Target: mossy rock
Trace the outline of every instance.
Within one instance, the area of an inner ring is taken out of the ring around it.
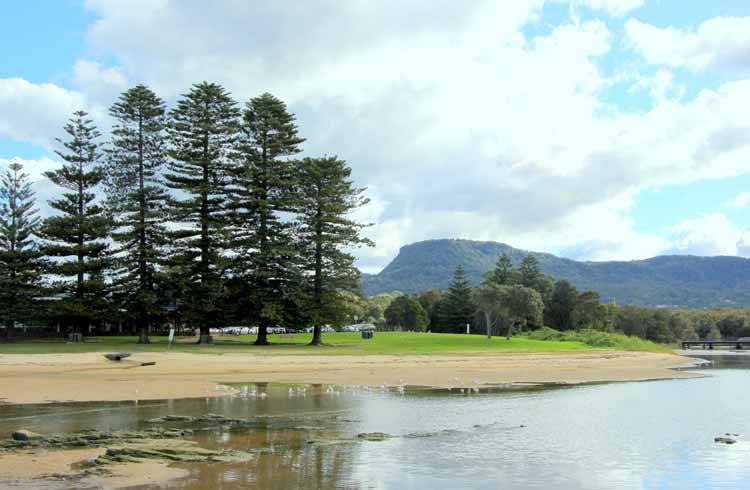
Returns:
[[[143,445],[125,445],[108,447],[104,457],[112,460],[133,459],[156,459],[177,462],[205,462],[236,463],[248,461],[251,457],[249,453],[233,450],[213,450],[190,445],[153,446]]]
[[[729,445],[734,444],[737,442],[736,440],[728,437],[717,437],[713,440],[717,443],[720,443]]]
[[[24,441],[22,442],[43,438],[44,436],[40,434],[24,429],[16,430],[12,435],[12,439],[15,441]]]
[[[380,432],[371,432],[369,433],[362,433],[358,434],[357,438],[361,440],[371,441],[375,442],[388,440],[397,437],[392,435]]]
[[[142,432],[124,431],[114,431],[114,432],[91,430],[78,433],[68,434],[36,435],[24,440],[8,439],[0,442],[0,449],[49,448],[103,447],[112,444],[150,439],[173,439],[193,434],[193,430],[186,430],[153,428]]]

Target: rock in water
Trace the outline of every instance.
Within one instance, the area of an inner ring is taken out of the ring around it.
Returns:
[[[395,436],[388,434],[380,432],[373,432],[369,433],[360,433],[357,437],[362,440],[371,441],[384,441],[395,437]]]
[[[39,439],[43,437],[42,435],[26,430],[21,429],[12,433],[12,439],[16,441],[29,441],[35,439]]]
[[[737,441],[734,439],[726,437],[717,437],[713,440],[717,443],[730,444],[735,444]]]

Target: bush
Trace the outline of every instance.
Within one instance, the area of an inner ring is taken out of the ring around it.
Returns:
[[[537,340],[558,341],[573,341],[583,343],[592,347],[603,348],[607,348],[630,351],[668,351],[668,348],[656,343],[636,337],[629,336],[619,333],[612,333],[589,329],[561,332],[548,327],[544,327],[536,331],[532,332],[528,336],[529,339]]]
[[[551,341],[560,341],[565,337],[565,333],[546,326],[529,333],[527,337],[532,340]]]

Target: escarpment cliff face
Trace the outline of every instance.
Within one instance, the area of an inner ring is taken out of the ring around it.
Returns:
[[[462,265],[473,282],[478,285],[485,272],[493,268],[499,256],[505,252],[517,264],[528,254],[534,255],[539,261],[542,271],[558,279],[568,280],[580,290],[594,290],[599,292],[603,301],[615,301],[619,304],[638,304],[646,306],[695,307],[750,305],[750,259],[729,256],[707,257],[672,255],[634,261],[586,262],[562,258],[550,254],[520,250],[503,243],[450,239],[420,241],[402,247],[396,258],[378,274],[362,274],[362,290],[368,295],[394,291],[410,293],[432,288],[447,288],[458,265]]]

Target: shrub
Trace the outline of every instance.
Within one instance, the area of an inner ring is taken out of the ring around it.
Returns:
[[[651,351],[662,352],[669,351],[667,347],[641,338],[628,336],[620,333],[613,333],[600,331],[592,329],[585,329],[577,331],[571,331],[561,332],[548,327],[544,327],[536,331],[532,332],[528,335],[528,339],[554,341],[573,341],[583,343],[592,347],[603,348],[607,348],[630,351]]]
[[[528,338],[533,340],[552,341],[560,341],[565,337],[565,333],[546,326],[529,333]]]

